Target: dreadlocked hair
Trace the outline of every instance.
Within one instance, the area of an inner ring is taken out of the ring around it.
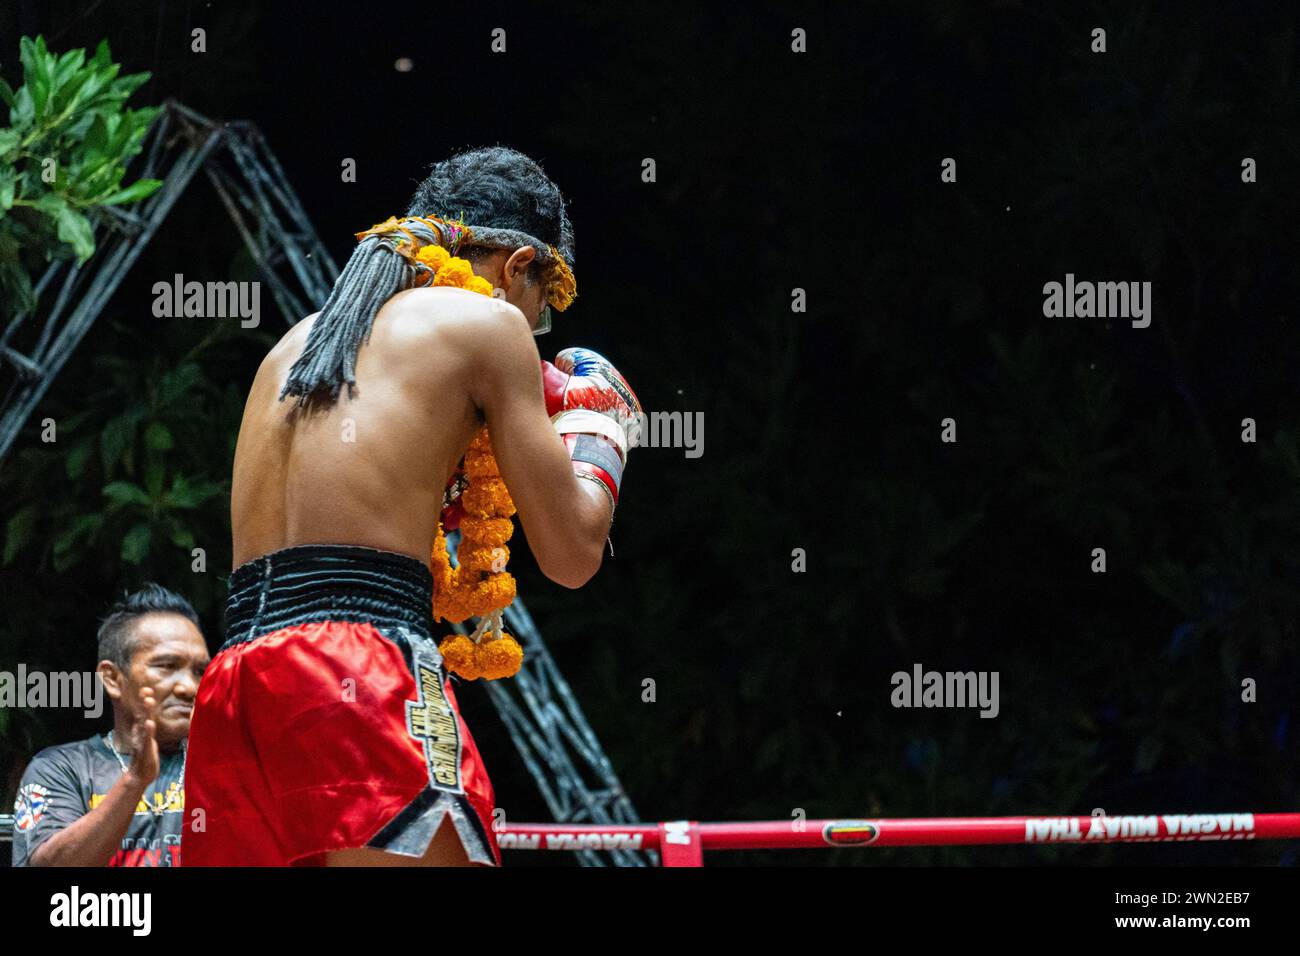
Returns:
[[[299,406],[318,398],[334,403],[343,384],[347,384],[349,397],[353,395],[357,355],[361,347],[368,342],[375,315],[391,296],[411,286],[415,273],[404,258],[394,253],[381,236],[370,236],[360,242],[347,262],[309,333],[303,352],[293,364],[279,398],[297,396]]]

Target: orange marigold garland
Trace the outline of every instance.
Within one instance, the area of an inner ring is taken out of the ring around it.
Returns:
[[[465,679],[495,679],[514,676],[521,665],[524,652],[516,640],[502,630],[502,613],[515,597],[516,581],[504,568],[510,554],[505,545],[513,533],[514,504],[499,473],[492,450],[486,426],[476,434],[465,454],[465,472],[469,485],[460,495],[465,514],[460,523],[462,538],[458,549],[459,565],[453,569],[440,521],[431,555],[434,584],[433,617],[459,624],[472,615],[480,620],[472,635],[448,635],[439,645],[447,669]]]
[[[517,674],[524,654],[518,642],[502,630],[502,612],[515,599],[516,581],[504,568],[510,554],[505,545],[512,535],[515,509],[494,457],[486,426],[473,437],[463,459],[465,486],[460,499],[465,514],[459,525],[462,536],[457,567],[452,568],[444,531],[439,521],[431,557],[431,569],[434,582],[433,617],[459,624],[472,616],[480,619],[472,635],[448,635],[438,646],[448,669],[464,679],[497,679]],[[437,243],[424,241],[412,231],[408,220],[390,219],[356,235],[359,241],[368,236],[401,234],[393,249],[417,269],[416,285],[457,287],[491,297],[494,290],[490,282],[474,273],[471,264]],[[555,260],[548,275],[548,290],[562,311],[577,293],[571,271],[552,247]],[[414,217],[455,246],[472,231],[459,221]]]
[[[504,570],[509,554],[505,544],[513,532],[514,505],[498,472],[486,426],[478,432],[467,450],[465,472],[470,484],[460,496],[466,516],[459,522],[462,538],[458,549],[459,565],[453,569],[440,521],[431,556],[434,581],[433,618],[459,623],[472,616],[481,618],[472,635],[450,635],[441,642],[440,651],[449,670],[465,679],[497,679],[516,675],[524,657],[519,642],[502,630],[502,611],[513,601],[516,586],[514,577]]]

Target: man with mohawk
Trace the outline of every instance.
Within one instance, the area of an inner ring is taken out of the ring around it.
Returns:
[[[404,216],[366,230],[322,310],[291,329],[263,360],[248,397],[235,455],[232,489],[233,559],[226,642],[203,675],[191,727],[184,861],[192,865],[500,865],[492,824],[494,792],[431,635],[433,578],[428,562],[440,523],[455,524],[443,497],[472,438],[486,424],[499,470],[541,571],[569,589],[581,587],[599,569],[639,403],[623,378],[601,355],[567,348],[552,363],[541,361],[534,340],[574,298],[573,234],[561,193],[536,162],[512,149],[493,147],[461,152],[435,165]]]

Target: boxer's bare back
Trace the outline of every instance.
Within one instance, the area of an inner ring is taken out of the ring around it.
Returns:
[[[234,567],[276,550],[306,544],[352,544],[396,552],[428,562],[446,484],[475,431],[486,421],[492,431],[494,451],[529,544],[544,574],[567,587],[579,587],[598,569],[610,511],[599,490],[573,476],[566,450],[546,416],[538,352],[526,319],[516,308],[464,289],[412,289],[395,295],[377,313],[368,342],[359,350],[353,396],[342,388],[338,401],[299,407],[295,399],[278,400],[290,368],[301,352],[315,315],[295,325],[267,355],[256,375],[246,405],[235,454],[231,498]]]

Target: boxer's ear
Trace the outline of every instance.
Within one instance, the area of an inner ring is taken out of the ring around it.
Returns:
[[[509,255],[502,267],[503,277],[503,288],[509,290],[517,280],[527,286],[530,279],[536,280],[531,267],[536,256],[536,249],[530,245],[518,247]]]

